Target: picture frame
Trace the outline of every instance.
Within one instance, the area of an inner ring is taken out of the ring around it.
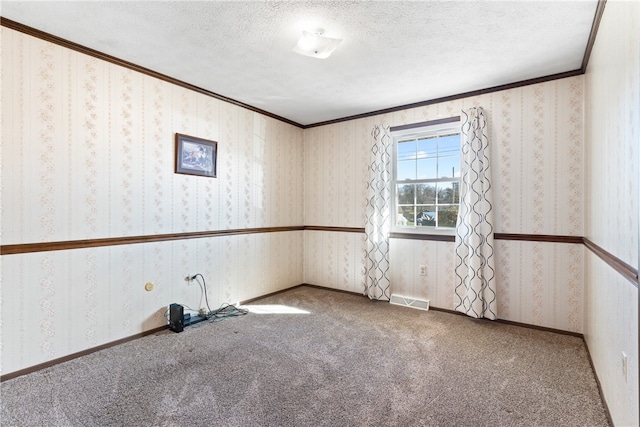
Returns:
[[[217,143],[218,142],[179,133],[175,133],[175,138],[175,173],[216,178],[217,174]]]

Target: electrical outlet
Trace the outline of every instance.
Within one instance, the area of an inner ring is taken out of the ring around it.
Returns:
[[[419,272],[420,276],[426,276],[427,272],[427,268],[426,265],[420,265],[419,268]]]
[[[627,381],[627,377],[628,363],[628,359],[626,354],[623,350],[622,355],[622,373],[626,383]]]

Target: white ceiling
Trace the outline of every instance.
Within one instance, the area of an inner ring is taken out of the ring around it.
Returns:
[[[64,1],[3,1],[0,12],[3,17],[155,71],[303,125],[326,121],[580,69],[597,7],[597,0],[541,1],[274,1]],[[319,59],[298,55],[292,51],[302,30],[312,31],[323,27],[327,36],[341,38],[342,42],[329,59]]]

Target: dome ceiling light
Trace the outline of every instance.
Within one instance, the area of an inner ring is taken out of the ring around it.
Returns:
[[[297,44],[293,49],[293,51],[302,55],[323,59],[328,58],[342,40],[335,38],[331,38],[324,36],[324,29],[317,29],[314,33],[306,31],[303,31],[301,36]]]

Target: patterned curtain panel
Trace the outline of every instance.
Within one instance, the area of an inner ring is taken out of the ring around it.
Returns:
[[[462,112],[461,152],[462,162],[460,193],[460,203],[455,242],[456,254],[455,310],[476,318],[497,319],[497,307],[495,285],[493,221],[490,170],[487,123],[484,111],[480,108],[472,108]]]
[[[367,201],[365,231],[366,235],[365,284],[364,294],[371,299],[380,300],[390,300],[389,259],[390,201],[391,169],[391,153],[392,145],[388,127],[375,126],[372,132],[371,162],[369,166],[368,197]]]

